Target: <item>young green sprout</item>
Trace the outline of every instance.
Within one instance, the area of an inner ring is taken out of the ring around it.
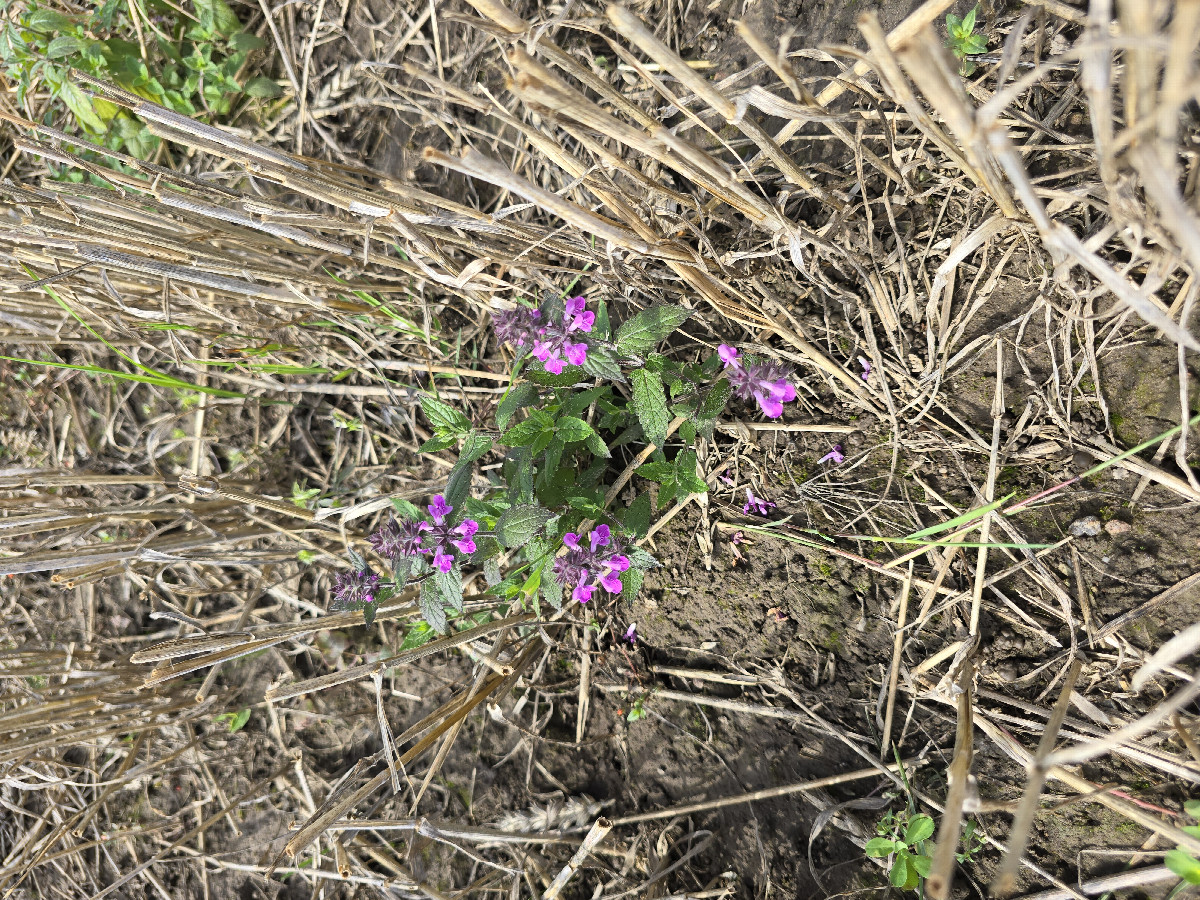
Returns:
[[[977,5],[964,17],[960,18],[952,14],[947,14],[946,21],[948,36],[946,44],[956,58],[960,60],[960,74],[964,77],[970,76],[976,69],[975,63],[966,57],[984,52],[987,47],[986,36],[974,32],[978,7]]]

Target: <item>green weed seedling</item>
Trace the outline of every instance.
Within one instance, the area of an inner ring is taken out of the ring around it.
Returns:
[[[928,876],[932,863],[931,857],[924,852],[924,843],[933,835],[935,828],[933,819],[925,814],[910,815],[905,810],[896,815],[889,811],[877,825],[877,833],[880,837],[873,838],[866,844],[865,851],[868,856],[875,858],[891,858],[889,880],[893,886],[905,890],[915,890],[923,878]]]
[[[1195,856],[1181,848],[1177,848],[1166,853],[1164,859],[1164,864],[1174,873],[1182,879],[1181,884],[1171,893],[1172,898],[1176,893],[1190,885],[1200,885],[1200,861]],[[1185,812],[1194,820],[1200,821],[1200,801],[1193,800],[1185,802]],[[1190,835],[1200,838],[1200,825],[1183,826],[1181,830]]]
[[[976,69],[975,63],[967,57],[984,52],[987,47],[987,41],[985,36],[974,31],[978,9],[977,5],[964,17],[960,18],[952,14],[947,14],[946,21],[948,36],[946,44],[954,55],[960,62],[960,74],[964,77],[970,76]]]
[[[147,0],[133,5],[126,0],[97,0],[91,13],[64,12],[51,3],[0,0],[0,13],[5,20],[0,31],[0,69],[15,89],[17,103],[23,105],[30,92],[44,87],[71,112],[71,121],[52,121],[54,106],[43,123],[85,135],[86,140],[140,159],[149,159],[159,150],[160,140],[129,112],[108,101],[85,93],[70,74],[73,68],[111,82],[139,96],[184,115],[209,120],[228,118],[242,98],[273,98],[281,92],[273,80],[263,77],[245,77],[251,54],[264,45],[260,38],[247,32],[225,0],[193,0],[194,16],[162,0]],[[82,180],[83,173],[76,168],[62,173],[69,180]]]

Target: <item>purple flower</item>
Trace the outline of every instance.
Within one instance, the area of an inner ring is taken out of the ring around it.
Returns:
[[[500,310],[492,313],[492,324],[497,337],[500,341],[523,347],[526,343],[532,343],[539,324],[540,312],[520,306],[510,310]]]
[[[405,519],[400,523],[394,518],[389,518],[388,522],[368,538],[371,545],[380,556],[393,561],[403,557],[415,557],[427,551],[421,547],[421,533],[431,530],[429,524],[423,521]]]
[[[520,307],[513,310],[493,313],[493,327],[499,339],[517,346],[529,345],[531,354],[541,362],[548,373],[561,374],[566,364],[582,366],[587,357],[587,342],[571,340],[576,333],[592,331],[596,313],[586,310],[586,299],[581,296],[566,300],[562,317],[558,322],[547,321],[543,323],[539,312]]]
[[[623,639],[636,647],[637,639],[638,639],[636,631],[636,623],[632,623],[624,634]]]
[[[776,361],[755,362],[743,363],[737,350],[729,345],[721,344],[718,348],[718,354],[722,361],[735,396],[743,400],[755,399],[765,416],[777,419],[782,413],[782,404],[796,399],[796,390],[789,380],[792,374],[791,368]]]
[[[382,578],[367,569],[357,571],[347,571],[339,572],[334,582],[332,609],[356,609],[374,602]]]
[[[819,464],[831,461],[836,465],[844,462],[845,458],[842,447],[839,443],[833,447],[831,451],[817,461]]]
[[[769,510],[776,507],[775,503],[756,497],[749,488],[746,488],[747,501],[743,508],[744,513],[749,514],[753,512],[765,517],[769,514]]]
[[[473,538],[479,529],[478,523],[470,518],[454,525],[448,518],[453,509],[443,495],[436,495],[427,509],[434,523],[407,519],[399,523],[392,519],[369,537],[369,541],[376,551],[397,566],[401,558],[430,555],[433,568],[448,573],[454,564],[455,552],[470,554],[476,552],[477,547]]]
[[[858,360],[863,369],[861,377],[864,381],[868,380],[872,370],[872,367],[869,361],[865,358],[860,356]]]
[[[718,475],[718,479],[731,487],[735,485],[734,479],[728,475],[730,469],[725,469]]]
[[[475,552],[476,545],[472,538],[477,533],[479,526],[475,520],[467,519],[456,525],[452,524],[447,518],[454,508],[447,503],[443,495],[436,495],[427,509],[434,520],[433,525],[428,527],[427,552],[432,552],[431,566],[443,572],[449,572],[454,562],[454,550],[467,554]]]
[[[599,588],[615,595],[623,590],[620,574],[630,569],[630,560],[621,552],[625,546],[622,538],[613,534],[607,525],[601,524],[591,531],[586,545],[581,541],[581,536],[570,532],[564,535],[563,542],[568,551],[555,560],[553,570],[555,579],[564,589],[571,588],[571,598],[581,603],[589,602],[594,592]]]

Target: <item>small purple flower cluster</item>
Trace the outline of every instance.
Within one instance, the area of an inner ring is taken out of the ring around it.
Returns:
[[[541,323],[541,312],[523,307],[493,313],[493,327],[499,340],[518,346],[529,345],[531,354],[541,361],[547,371],[553,374],[561,374],[566,364],[580,366],[586,361],[588,347],[585,342],[572,340],[579,333],[590,332],[595,322],[595,313],[587,310],[585,297],[579,296],[567,300],[561,322]]]
[[[746,488],[747,501],[743,508],[744,513],[749,514],[756,511],[758,515],[765,517],[769,515],[769,510],[775,508],[777,504],[763,498],[757,497],[753,494],[750,488]]]
[[[765,415],[771,418],[778,418],[782,413],[782,403],[796,400],[796,390],[788,380],[792,373],[790,367],[776,361],[744,363],[739,357],[739,350],[722,343],[718,348],[718,353],[726,371],[735,396],[743,400],[755,399]]]
[[[367,568],[360,571],[344,571],[337,574],[333,589],[333,609],[354,609],[373,603],[382,579]]]
[[[619,575],[630,568],[630,560],[621,553],[623,543],[620,537],[612,535],[608,526],[601,524],[591,531],[588,540],[590,547],[584,546],[579,535],[568,532],[563,540],[568,552],[555,560],[553,568],[555,579],[562,587],[572,589],[572,599],[582,603],[588,602],[598,587],[614,594],[622,592],[623,586]]]
[[[467,554],[475,553],[476,547],[473,537],[480,528],[475,520],[467,519],[454,526],[447,518],[453,509],[442,495],[437,495],[427,508],[433,520],[433,524],[424,521],[412,520],[397,521],[393,518],[369,537],[369,542],[380,555],[391,560],[428,554],[432,554],[431,565],[442,572],[449,572],[454,562],[454,550]]]

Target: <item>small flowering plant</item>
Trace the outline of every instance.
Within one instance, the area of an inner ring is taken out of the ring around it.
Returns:
[[[456,449],[458,457],[444,488],[423,511],[403,501],[394,501],[396,512],[369,537],[370,549],[392,571],[389,580],[356,554],[333,586],[336,608],[362,608],[369,622],[379,603],[408,586],[420,584],[420,607],[432,634],[447,631],[451,615],[464,615],[463,573],[482,573],[488,587],[477,596],[490,596],[509,608],[595,604],[635,597],[655,559],[636,544],[650,529],[654,493],[660,506],[708,491],[693,446],[700,435],[709,436],[731,396],[755,402],[765,415],[777,417],[796,394],[789,369],[776,362],[747,359],[728,344],[699,362],[681,363],[656,349],[691,316],[690,310],[668,305],[650,306],[613,328],[605,306],[582,297],[546,296],[539,306],[520,302],[492,313],[493,338],[512,355],[512,381],[494,409],[494,421],[479,422],[431,393],[420,394],[420,405],[432,433],[422,452]],[[610,509],[611,487],[626,463],[613,464],[614,454],[636,444],[652,445],[636,475],[658,485],[623,509]],[[478,473],[476,464],[490,454],[495,462]]]

